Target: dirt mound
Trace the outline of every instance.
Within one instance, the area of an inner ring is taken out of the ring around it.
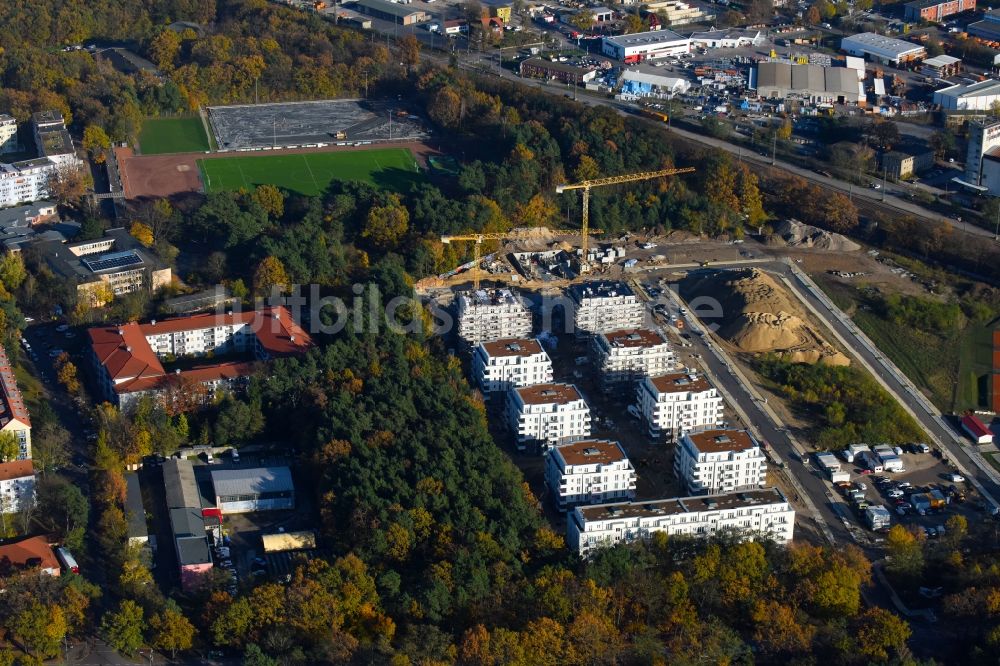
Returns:
[[[809,225],[790,219],[778,223],[775,228],[775,237],[780,239],[786,246],[793,247],[811,248],[847,252],[855,251],[862,249],[860,245],[840,234],[826,231],[814,226]]]
[[[695,308],[699,305],[693,299],[712,298],[722,307],[719,334],[741,352],[752,353],[778,353],[796,362],[836,365],[849,365],[849,359],[833,347],[808,324],[799,306],[771,276],[756,269],[743,269],[688,277],[681,284],[682,293]]]

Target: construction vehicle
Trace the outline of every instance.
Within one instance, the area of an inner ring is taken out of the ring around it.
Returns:
[[[642,110],[642,115],[662,122],[667,123],[670,117],[666,113],[647,108]]]
[[[474,241],[474,261],[472,269],[474,290],[480,290],[480,281],[479,268],[482,242],[488,240],[512,240],[530,238],[533,232],[538,232],[537,228],[528,228],[526,229],[515,229],[508,232],[486,233],[478,233],[459,235],[442,235],[440,239],[442,243],[449,244],[454,241]],[[595,235],[605,233],[600,229],[587,229],[583,230],[553,230],[549,233],[556,235],[583,235],[583,245],[586,249],[588,233]]]
[[[583,191],[582,198],[582,223],[580,232],[582,236],[582,254],[580,264],[580,273],[589,271],[588,258],[589,220],[589,195],[592,188],[647,180],[680,174],[693,172],[697,169],[690,167],[686,168],[664,169],[655,171],[634,173],[589,180],[573,184],[564,184],[556,186],[556,193],[560,194],[566,191],[579,189]]]

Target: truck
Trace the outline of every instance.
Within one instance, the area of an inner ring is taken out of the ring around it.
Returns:
[[[827,470],[828,475],[832,483],[849,482],[851,477],[850,473],[845,471],[835,471]]]
[[[891,525],[891,515],[885,507],[881,505],[871,505],[866,508],[864,514],[865,521],[872,530],[880,530],[889,528]]]
[[[832,472],[840,472],[840,464],[832,454],[828,452],[816,452],[813,457],[818,465],[829,473]]]
[[[69,550],[64,547],[59,547],[55,549],[55,554],[64,572],[70,572],[76,574],[80,573],[78,564]]]
[[[893,455],[880,456],[884,472],[901,473],[905,471],[903,461],[897,456],[893,454]]]

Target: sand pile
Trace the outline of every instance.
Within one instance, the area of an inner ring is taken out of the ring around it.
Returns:
[[[742,269],[686,278],[681,284],[682,293],[689,302],[696,297],[715,299],[721,307],[722,319],[706,320],[706,324],[715,323],[720,326],[718,333],[740,351],[748,353],[778,353],[795,362],[849,365],[849,359],[830,345],[806,322],[798,304],[792,301],[788,293],[771,276],[756,269]]]
[[[808,225],[792,219],[779,222],[775,227],[775,235],[790,247],[814,248],[835,251],[851,252],[861,249],[860,245],[840,234],[826,231],[814,226]]]

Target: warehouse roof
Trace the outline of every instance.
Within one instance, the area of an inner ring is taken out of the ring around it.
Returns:
[[[169,509],[188,507],[201,507],[201,502],[192,464],[189,460],[171,458],[164,462],[162,469],[167,505]]]
[[[681,35],[670,30],[664,29],[603,38],[605,42],[623,48],[674,42],[679,41],[690,41]]]
[[[358,0],[355,4],[363,8],[370,9],[397,17],[407,17],[425,13],[420,10],[407,8],[406,6],[383,0]]]
[[[773,89],[807,93],[825,93],[835,95],[859,95],[858,75],[856,70],[844,67],[826,67],[818,65],[794,64],[779,62],[763,62],[758,65],[752,86],[759,90]]]
[[[908,41],[897,39],[869,32],[843,38],[841,45],[841,50],[859,50],[882,57],[893,59],[912,53],[923,50],[923,46]]]
[[[939,55],[932,58],[925,59],[923,62],[924,65],[932,67],[945,67],[957,64],[961,62],[961,59],[952,56],[944,55]]]
[[[145,512],[138,475],[134,472],[125,475],[126,487],[126,505],[128,524],[128,537],[133,538],[142,538],[148,536]]]
[[[216,497],[223,498],[242,495],[257,495],[269,493],[285,492],[295,490],[289,467],[285,466],[274,467],[221,470],[212,470],[211,475]]]
[[[935,96],[939,95],[956,98],[969,98],[1000,95],[1000,80],[992,79],[971,84],[959,84],[951,86],[935,91]]]

